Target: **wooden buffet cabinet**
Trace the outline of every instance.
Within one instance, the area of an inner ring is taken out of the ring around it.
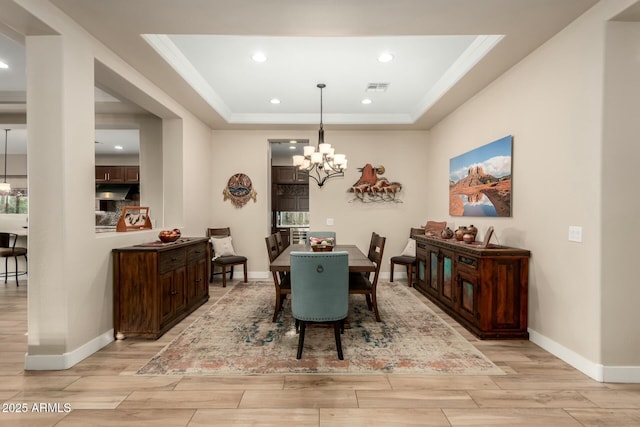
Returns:
[[[516,338],[527,339],[528,295],[528,264],[530,252],[526,250],[490,244],[485,248],[478,243],[469,244],[452,240],[417,235],[416,242],[417,279],[413,286],[457,321],[481,339],[494,338],[499,339]]]
[[[173,243],[165,243],[157,242],[113,249],[114,271],[114,330],[116,339],[135,337],[157,339],[193,311],[209,299],[208,276],[209,261],[211,257],[208,239],[204,238],[182,238]]]

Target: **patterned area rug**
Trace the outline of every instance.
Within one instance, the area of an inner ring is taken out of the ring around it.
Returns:
[[[214,305],[140,369],[137,374],[158,375],[284,374],[301,373],[362,374],[391,373],[437,375],[504,375],[502,371],[423,303],[404,285],[381,282],[378,286],[378,303],[382,322],[376,322],[373,313],[368,309],[363,295],[351,295],[349,325],[342,336],[344,361],[337,359],[333,328],[319,325],[307,327],[302,359],[296,360],[297,337],[288,299],[277,321],[273,324],[274,293],[273,284],[269,282],[238,283]]]

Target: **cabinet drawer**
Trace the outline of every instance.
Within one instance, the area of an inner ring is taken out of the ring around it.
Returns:
[[[475,270],[477,270],[478,266],[478,259],[474,257],[469,257],[471,256],[457,254],[456,259],[456,266],[459,268]]]
[[[181,267],[186,265],[186,251],[184,248],[165,252],[161,252],[159,255],[159,270],[160,274],[163,274]]]
[[[187,258],[189,263],[204,259],[206,256],[206,248],[205,244],[199,244],[201,245],[196,245],[188,247],[187,252]]]

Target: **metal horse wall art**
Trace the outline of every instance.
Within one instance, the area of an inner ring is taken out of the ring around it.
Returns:
[[[384,166],[378,166],[374,168],[371,164],[367,164],[362,168],[358,169],[362,174],[359,180],[350,187],[348,191],[354,193],[355,197],[353,200],[359,200],[364,203],[375,202],[389,202],[402,203],[402,201],[396,197],[403,187],[399,182],[391,182],[386,178],[377,174],[383,175],[386,172]]]

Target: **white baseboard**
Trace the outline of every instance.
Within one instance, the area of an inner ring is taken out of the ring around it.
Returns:
[[[25,356],[25,370],[64,370],[70,368],[110,343],[114,341],[114,330],[112,329],[70,352],[59,355],[31,355],[27,353]]]
[[[640,366],[607,366],[590,361],[574,351],[569,349],[541,334],[529,328],[529,340],[572,366],[595,380],[600,382],[621,383],[640,383]]]

